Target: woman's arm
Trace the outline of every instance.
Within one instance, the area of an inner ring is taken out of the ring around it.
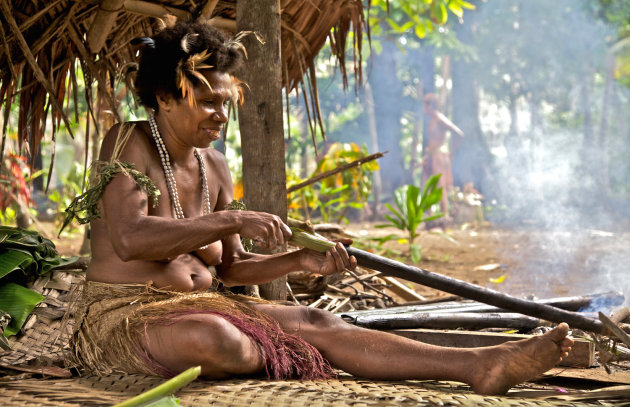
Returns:
[[[246,252],[241,246],[237,235],[233,235],[224,241],[224,252],[223,261],[217,268],[218,275],[225,286],[261,284],[272,281],[294,271],[307,271],[323,275],[327,275],[342,272],[346,269],[353,270],[356,266],[356,259],[352,256],[348,256],[343,244],[339,243],[324,254],[307,249],[303,249],[291,252],[268,255],[264,255]],[[240,251],[227,250],[231,247],[240,247]],[[225,256],[226,252],[231,252],[231,256]]]
[[[222,242],[223,248],[221,264],[217,266],[217,272],[223,283],[228,286],[260,284],[272,281],[293,271],[310,271],[324,275],[342,272],[344,268],[355,269],[357,260],[353,257],[349,257],[342,244],[338,245],[325,254],[305,249],[291,252],[266,255],[245,252],[240,240],[241,234],[233,234],[224,238]],[[217,172],[224,174],[220,178],[226,182],[221,185],[217,206],[223,212],[249,213],[249,211],[225,211],[225,207],[233,200],[233,188],[226,162],[223,169]],[[268,248],[270,246],[264,244],[262,246]]]
[[[269,247],[274,247],[285,242],[291,233],[277,216],[258,212],[222,211],[194,218],[184,219],[172,219],[168,208],[157,211],[165,216],[148,216],[148,200],[146,195],[129,176],[119,175],[106,187],[102,200],[103,217],[106,223],[110,241],[116,253],[123,261],[136,260],[160,260],[191,252],[204,245],[221,240],[234,233],[241,233],[248,237],[262,237]],[[154,149],[140,130],[136,129],[119,159],[136,164],[137,170],[146,174],[161,171],[157,157],[150,157]],[[101,159],[108,160],[115,142],[117,129],[113,128],[105,138]],[[161,200],[167,200],[168,196],[162,187]]]

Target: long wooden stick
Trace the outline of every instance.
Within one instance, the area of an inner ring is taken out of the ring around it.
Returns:
[[[435,314],[428,312],[426,313],[400,314],[384,315],[369,315],[352,317],[342,314],[343,319],[356,325],[368,328],[381,330],[426,328],[437,329],[455,329],[459,328],[470,329],[479,329],[495,327],[500,328],[533,329],[542,324],[540,319],[527,316],[517,313],[470,313],[464,312],[442,313]]]
[[[367,156],[351,162],[313,177],[305,181],[287,188],[287,194],[303,188],[316,182],[323,179],[344,171],[350,168],[356,167],[373,160],[383,157],[388,151],[380,152],[373,154]]]
[[[556,323],[565,322],[572,327],[598,333],[606,331],[603,324],[599,321],[582,315],[578,313],[560,309],[547,305],[515,297],[499,292],[416,267],[411,266],[348,246],[347,251],[349,255],[355,256],[359,265],[379,271],[384,274],[400,278],[453,294],[478,301],[508,310],[539,318]]]

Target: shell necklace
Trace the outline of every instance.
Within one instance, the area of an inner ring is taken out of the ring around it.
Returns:
[[[170,157],[159,131],[154,115],[149,115],[149,122],[152,135],[157,147],[165,176],[167,187],[176,219],[184,219],[185,217],[179,199],[176,182],[170,162]],[[199,163],[203,200],[202,207],[203,215],[211,214],[211,207],[205,165],[204,161],[197,149],[195,147],[194,154]],[[200,249],[206,249],[208,245],[200,247]]]

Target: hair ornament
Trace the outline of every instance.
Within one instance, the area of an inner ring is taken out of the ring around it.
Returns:
[[[227,48],[241,50],[246,59],[248,57],[246,49],[242,43],[242,39],[249,35],[254,35],[258,42],[264,45],[265,43],[264,39],[258,32],[252,31],[240,31],[235,37],[230,40],[226,41],[225,45]]]
[[[196,33],[190,33],[188,34],[187,34],[181,39],[180,44],[181,48],[185,53],[189,54],[191,49],[192,41],[200,35]]]
[[[184,60],[181,60],[177,66],[176,70],[178,87],[179,87],[182,93],[182,98],[187,99],[190,106],[196,105],[196,101],[194,97],[194,86],[188,75],[195,77],[212,91],[212,87],[203,74],[198,71],[204,69],[210,69],[214,66],[204,63],[211,55],[207,50],[203,50],[202,52],[191,55]]]
[[[155,48],[155,41],[150,37],[142,36],[144,37],[138,37],[131,40],[130,43],[135,46],[138,45],[143,45],[148,48]]]

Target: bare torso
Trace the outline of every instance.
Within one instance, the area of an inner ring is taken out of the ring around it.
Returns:
[[[87,271],[87,280],[111,283],[152,283],[155,287],[168,288],[181,291],[204,290],[211,286],[213,278],[210,266],[215,266],[221,263],[222,245],[220,241],[214,242],[205,249],[160,260],[137,260],[123,261],[117,254],[112,244],[108,230],[108,219],[102,210],[103,217],[91,222],[91,237],[92,261]],[[147,122],[139,122],[133,136],[145,140],[136,140],[150,149],[144,172],[150,177],[161,192],[158,206],[154,208],[149,203],[147,216],[174,217],[162,167],[153,144],[148,135],[149,129]],[[201,191],[201,180],[197,162],[190,162],[197,169],[173,167],[181,204],[186,217],[200,216],[202,212]],[[221,168],[221,158],[216,150],[209,148],[201,151],[205,162],[212,212],[216,208],[221,189],[221,174],[225,173]],[[106,150],[100,159],[108,159]]]

